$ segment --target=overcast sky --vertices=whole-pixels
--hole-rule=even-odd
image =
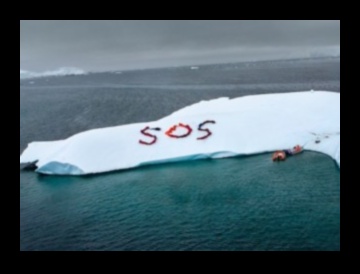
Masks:
[[[340,49],[340,21],[322,20],[295,21],[231,20],[222,21],[212,20],[186,20],[146,21],[20,21],[20,69],[34,71],[54,70],[60,67],[75,67],[91,71],[118,70],[216,63],[261,60],[281,59],[338,54]]]

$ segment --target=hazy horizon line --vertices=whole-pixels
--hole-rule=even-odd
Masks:
[[[161,66],[157,67],[158,66],[139,68],[120,69],[106,70],[85,70],[79,67],[61,67],[50,70],[42,71],[33,71],[20,68],[20,75],[26,73],[33,74],[35,77],[27,77],[19,80],[24,80],[32,78],[47,77],[55,76],[78,75],[82,75],[96,73],[101,73],[124,72],[144,70],[151,70],[173,68],[200,67],[217,65],[236,64],[249,63],[272,62],[289,61],[317,59],[333,59],[340,58],[340,54],[338,55],[332,55],[313,57],[296,57],[279,59],[279,58],[272,59],[268,59],[243,61],[225,62],[213,63],[200,63],[184,65]],[[56,75],[55,73],[60,71],[68,70],[70,71],[68,73],[65,71],[63,75]]]

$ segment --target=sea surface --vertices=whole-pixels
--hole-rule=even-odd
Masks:
[[[340,170],[332,159],[319,153],[305,152],[282,163],[272,163],[270,154],[264,154],[215,160],[204,160],[156,165],[92,176],[76,177],[45,176],[20,169],[20,250],[80,250],[143,251],[205,251],[306,250],[340,250]],[[185,106],[204,100],[226,97],[233,98],[253,94],[291,92],[315,89],[340,92],[340,58],[323,58],[296,60],[226,64],[201,66],[196,70],[186,67],[177,67],[162,69],[93,73],[85,75],[37,78],[20,81],[20,155],[29,142],[64,139],[85,130],[131,123],[157,120]]]

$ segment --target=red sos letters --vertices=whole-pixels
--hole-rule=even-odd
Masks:
[[[165,133],[167,137],[176,139],[185,138],[191,135],[193,131],[193,129],[188,125],[181,123],[177,124],[179,125],[174,125],[169,128]],[[148,141],[139,140],[139,143],[143,145],[152,145],[156,143],[158,139],[159,138],[155,135],[148,132],[151,131],[161,131],[161,129],[159,128],[153,128],[147,127],[141,130],[141,134],[150,138]],[[210,124],[216,124],[216,122],[212,120],[208,120],[198,125],[198,131],[200,131],[206,133],[206,134],[202,136],[197,138],[197,140],[204,140],[208,138],[212,135],[212,133],[209,129],[205,127],[205,125]],[[183,133],[181,134],[176,133],[178,128],[181,128]]]

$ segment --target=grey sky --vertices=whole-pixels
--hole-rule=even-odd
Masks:
[[[117,70],[215,63],[305,57],[338,54],[340,49],[340,21],[321,20],[293,21],[280,21],[246,20],[242,21],[228,20],[224,21],[210,20],[186,20],[148,21],[20,21],[20,69],[35,71],[53,70],[62,67],[75,67],[92,71]]]

